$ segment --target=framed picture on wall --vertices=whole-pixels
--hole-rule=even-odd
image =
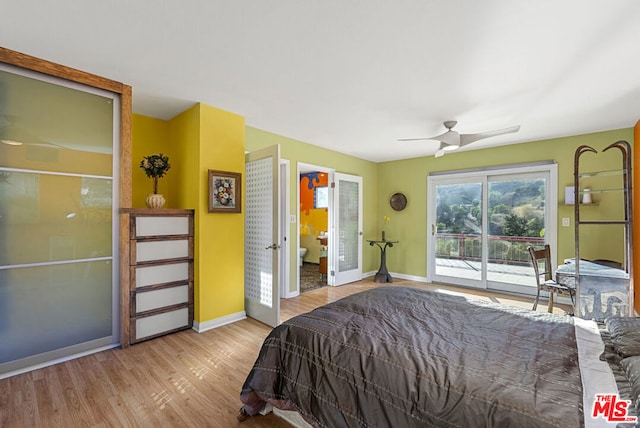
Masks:
[[[211,213],[240,213],[242,196],[241,191],[241,173],[213,170],[208,170],[208,192],[209,206],[208,211]]]

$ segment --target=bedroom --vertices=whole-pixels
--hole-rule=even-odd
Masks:
[[[411,209],[402,214],[406,217],[393,218],[385,228],[396,235],[405,245],[399,245],[397,255],[390,255],[390,264],[394,272],[412,277],[424,278],[426,270],[426,246],[420,242],[412,242],[411,236],[426,236],[426,211],[424,199],[426,182],[425,171],[462,169],[471,166],[504,163],[520,163],[534,158],[547,159],[551,156],[560,163],[570,164],[571,154],[576,145],[584,140],[580,137],[572,137],[527,143],[504,149],[490,149],[460,153],[439,159],[439,163],[429,157],[387,162],[380,164],[309,146],[304,143],[256,128],[240,126],[240,133],[246,133],[246,148],[252,149],[279,141],[283,146],[283,157],[289,158],[292,163],[298,161],[317,163],[319,157],[327,159],[339,170],[363,176],[366,181],[365,208],[366,212],[364,232],[366,236],[378,236],[382,227],[382,218],[387,208],[386,198],[389,193],[411,187],[417,194],[410,194]],[[242,292],[237,287],[229,289],[203,267],[201,274],[200,303],[197,319],[202,324],[242,312]],[[155,143],[168,151],[175,160],[181,159],[181,155],[169,152],[175,143],[164,131],[176,123],[168,124],[137,114],[134,118],[134,133],[138,132],[146,121],[153,123],[146,141],[149,145],[156,135]],[[622,138],[633,141],[633,129],[634,120],[602,134],[597,133],[588,137],[592,144],[600,147],[613,139]],[[571,229],[559,229],[559,246],[556,258],[560,260],[571,255]],[[176,183],[179,170],[176,166],[174,178],[168,175],[168,180],[161,182],[161,186],[167,186],[170,203],[175,203],[185,193]],[[144,195],[148,190],[149,182],[145,177],[133,174],[134,199],[140,204],[142,200],[136,193]],[[364,250],[364,272],[374,271],[377,266],[377,254]],[[227,169],[240,170],[243,148],[233,153],[234,159]],[[134,163],[149,150],[150,146],[135,146],[132,159]],[[221,250],[229,251],[229,241],[217,243],[213,237],[214,252]],[[238,228],[233,219],[219,218],[215,220],[222,223],[222,227]],[[563,180],[561,176],[557,185],[561,188],[570,183],[570,172],[566,172]],[[43,58],[54,59],[58,58],[52,53],[41,52]],[[232,269],[234,275],[240,275],[241,266],[235,265]],[[28,49],[18,49],[30,54],[37,53],[38,48]],[[399,229],[401,223],[411,224],[411,228]],[[207,114],[216,109],[201,108]],[[11,35],[3,35],[3,40],[11,40]],[[8,46],[20,46],[19,40]],[[134,94],[141,86],[135,85]],[[224,304],[212,304],[214,300]],[[225,167],[219,164],[214,167]],[[328,163],[323,159],[322,164]]]

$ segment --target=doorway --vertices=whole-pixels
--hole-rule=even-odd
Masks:
[[[299,274],[299,287],[300,293],[311,291],[328,285],[329,235],[331,216],[331,209],[330,184],[333,179],[333,171],[328,168],[298,163],[298,196],[299,204],[298,219],[299,233],[298,258],[297,262]]]

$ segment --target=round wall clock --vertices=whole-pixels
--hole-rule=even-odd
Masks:
[[[390,201],[390,205],[395,211],[399,211],[403,210],[406,206],[407,202],[407,200],[406,196],[402,193],[395,193],[391,196]]]

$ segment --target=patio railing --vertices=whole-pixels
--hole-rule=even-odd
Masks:
[[[543,237],[531,237],[509,236],[490,235],[488,238],[488,262],[492,263],[516,265],[526,265],[530,264],[530,257],[527,248],[529,246],[543,246],[545,241]],[[482,241],[482,236],[477,234],[470,234],[436,233],[436,258],[477,261],[481,261]]]

